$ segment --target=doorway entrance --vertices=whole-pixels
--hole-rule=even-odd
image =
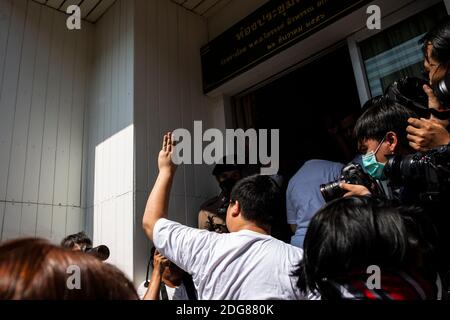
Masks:
[[[350,143],[353,125],[359,115],[361,108],[349,53],[347,46],[341,46],[336,50],[273,82],[246,95],[233,98],[232,108],[233,120],[235,128],[276,129],[280,130],[280,173],[287,182],[307,160],[314,159],[322,159],[341,162],[349,162],[356,154],[356,147]]]

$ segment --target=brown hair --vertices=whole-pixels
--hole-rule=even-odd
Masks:
[[[91,300],[95,299],[104,300],[137,300],[138,296],[133,285],[122,272],[112,265],[103,263],[98,259],[86,253],[73,251],[50,244],[48,241],[40,239],[23,239],[7,242],[0,246],[0,300]],[[67,283],[73,283],[69,278],[75,273],[70,270],[69,266],[77,266],[80,271],[80,289],[70,289]]]

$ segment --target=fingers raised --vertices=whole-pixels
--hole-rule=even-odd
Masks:
[[[167,135],[164,135],[162,149],[163,151],[167,151],[168,137]]]
[[[170,131],[167,135],[168,139],[168,143],[167,150],[168,152],[172,152],[173,146],[173,139],[172,134]]]

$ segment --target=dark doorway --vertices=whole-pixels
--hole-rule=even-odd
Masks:
[[[349,162],[355,154],[355,147],[349,145],[347,149],[342,147],[344,136],[348,137],[348,122],[356,119],[361,108],[348,49],[344,46],[283,77],[245,96],[234,99],[234,119],[237,127],[253,127],[257,129],[280,129],[280,173],[289,180],[308,159],[322,159],[341,162]]]

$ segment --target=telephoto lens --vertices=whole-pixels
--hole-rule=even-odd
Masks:
[[[329,202],[335,199],[341,198],[344,196],[345,192],[340,186],[341,181],[336,181],[326,184],[322,184],[320,187],[320,191],[323,197],[326,202]]]
[[[108,247],[104,245],[101,245],[93,248],[89,248],[85,250],[86,253],[91,254],[95,256],[99,259],[103,261],[105,261],[109,258],[110,254],[110,251]]]
[[[418,162],[417,156],[413,155],[402,156],[400,155],[396,155],[388,157],[388,161],[385,166],[384,171],[385,176],[389,179],[391,185],[396,187],[404,185],[406,180],[412,175],[412,170],[414,167],[414,163]]]

